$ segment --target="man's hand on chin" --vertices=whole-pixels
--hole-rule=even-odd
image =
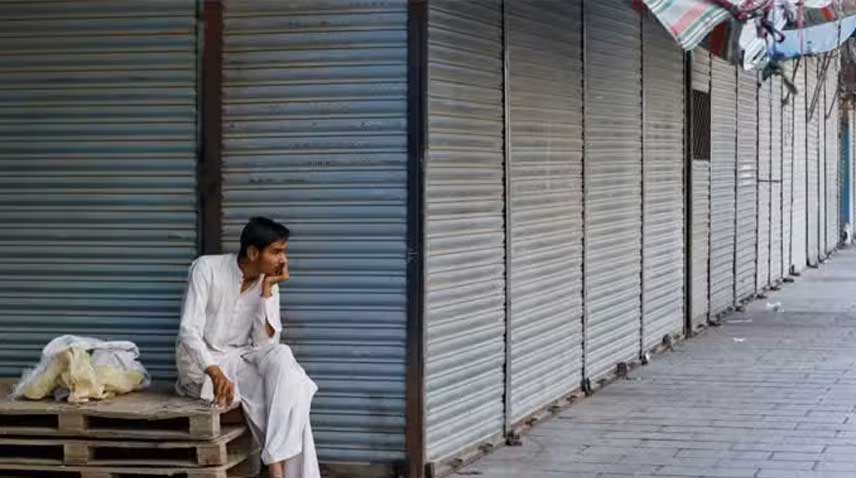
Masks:
[[[265,275],[262,291],[262,296],[265,298],[271,297],[273,287],[280,283],[288,280],[290,276],[287,263],[281,266],[276,275]]]

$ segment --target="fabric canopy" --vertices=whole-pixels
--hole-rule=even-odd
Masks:
[[[856,14],[856,0],[804,0],[800,2],[793,0],[643,0],[643,2],[683,49],[691,50],[698,46],[716,27],[730,20],[745,21],[739,17],[741,9],[762,5],[766,5],[767,17],[780,16],[785,22],[784,28],[794,29],[838,21]]]

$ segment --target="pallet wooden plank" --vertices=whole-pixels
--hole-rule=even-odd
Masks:
[[[0,435],[76,436],[99,438],[181,439],[212,439],[219,436],[222,424],[242,421],[240,407],[236,405],[227,410],[211,407],[206,402],[178,396],[161,388],[132,393],[101,401],[78,404],[45,400],[40,401],[14,400],[7,395],[0,399]]]
[[[223,465],[227,463],[230,457],[251,453],[256,447],[246,425],[226,425],[220,437],[209,441],[147,441],[40,438],[0,438],[0,462],[57,465],[130,466],[134,465],[195,467]]]
[[[257,475],[260,467],[259,454],[255,453],[248,456],[232,456],[227,464],[214,467],[196,468],[170,467],[136,467],[126,466],[118,467],[108,466],[100,467],[88,466],[11,464],[7,463],[0,463],[0,477],[8,477],[25,476],[29,478],[118,478],[131,475],[135,478],[158,478],[166,476],[185,476],[189,478],[247,478]]]

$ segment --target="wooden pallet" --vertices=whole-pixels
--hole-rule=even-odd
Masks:
[[[117,397],[112,399],[82,404],[74,404],[44,400],[39,401],[13,400],[7,396],[0,398],[0,435],[31,436],[66,436],[116,439],[133,438],[157,440],[209,440],[220,436],[223,424],[244,423],[240,408],[235,406],[228,410],[210,407],[205,402],[182,397],[160,390],[147,390]]]
[[[225,425],[221,437],[208,441],[145,441],[113,440],[84,440],[52,437],[46,439],[24,438],[0,438],[0,463],[51,465],[125,466],[139,465],[144,466],[192,467],[226,465],[230,458],[241,454],[248,455],[255,447],[252,437],[244,425]]]
[[[227,464],[215,467],[195,468],[169,467],[154,468],[148,467],[139,467],[85,466],[8,464],[0,463],[0,478],[160,478],[164,477],[181,478],[248,478],[257,476],[260,471],[260,462],[258,454],[247,456],[231,458]]]

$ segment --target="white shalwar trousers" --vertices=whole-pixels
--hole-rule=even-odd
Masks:
[[[284,344],[276,344],[247,352],[242,355],[228,355],[216,357],[217,361],[226,376],[236,387],[235,399],[240,401],[249,426],[256,440],[262,447],[262,460],[266,465],[286,460],[285,476],[289,478],[320,478],[320,474],[309,416],[312,399],[318,387],[306,374],[294,357],[290,348]],[[213,388],[210,378],[206,377],[200,395],[204,400],[213,398]]]

